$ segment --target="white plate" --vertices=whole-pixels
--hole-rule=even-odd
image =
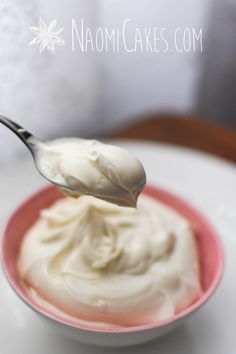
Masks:
[[[7,354],[23,353],[28,354],[66,354],[85,353],[90,354],[127,353],[132,354],[151,353],[200,354],[206,353],[223,354],[235,354],[236,348],[236,226],[236,169],[234,165],[208,155],[188,150],[161,144],[123,141],[120,145],[125,146],[141,159],[147,172],[148,182],[161,186],[185,198],[203,212],[214,225],[222,239],[225,250],[226,264],[223,279],[219,288],[211,300],[184,325],[165,337],[138,347],[124,349],[113,349],[95,348],[77,343],[59,336],[49,330],[17,297],[9,287],[1,272],[0,277],[0,353]],[[1,172],[0,195],[0,223],[1,229],[9,214],[17,205],[24,198],[44,183],[35,171],[32,162],[29,158],[23,161],[5,171]]]

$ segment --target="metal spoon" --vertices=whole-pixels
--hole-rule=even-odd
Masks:
[[[51,149],[51,142],[44,142],[34,136],[21,126],[11,120],[0,114],[0,122],[10,129],[18,136],[31,152],[37,169],[42,176],[50,182],[63,190],[68,195],[75,197],[82,195],[90,195],[121,206],[136,207],[137,203],[137,199],[143,188],[146,181],[146,177],[144,169],[141,163],[134,157],[130,155],[131,163],[135,167],[128,172],[128,181],[126,185],[119,176],[125,174],[124,181],[127,176],[126,171],[128,165],[120,163],[120,157],[117,159],[118,163],[118,169],[115,164],[111,164],[109,154],[107,159],[101,152],[100,159],[100,165],[95,168],[91,165],[90,170],[95,171],[95,173],[92,172],[92,183],[90,178],[90,184],[78,179],[73,176],[74,172],[74,160],[72,155],[72,175],[66,173],[71,170],[70,159],[70,155],[67,159],[69,163],[68,171],[63,171],[58,173],[57,169],[60,164],[60,156],[61,152],[56,149]],[[46,158],[47,154],[55,160],[54,164]],[[89,160],[85,162],[85,166],[90,166],[94,160]],[[82,177],[83,175],[83,159],[82,157]],[[95,143],[97,141],[90,141],[90,143]],[[100,181],[104,181],[103,186]],[[85,172],[85,181],[87,177]],[[99,167],[102,166],[100,171]]]
[[[37,138],[24,128],[11,120],[0,114],[0,123],[1,123],[7,127],[16,134],[27,147],[30,151],[33,157],[35,164],[36,167],[38,171],[45,179],[61,188],[66,189],[67,189],[73,192],[72,188],[66,184],[60,183],[58,181],[54,180],[45,174],[40,165],[40,161],[38,157],[41,149],[46,148],[47,144],[41,140]]]

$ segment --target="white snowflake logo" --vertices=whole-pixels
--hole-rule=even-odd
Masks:
[[[63,27],[59,29],[56,29],[57,25],[57,20],[52,20],[48,27],[44,20],[40,17],[38,23],[38,27],[29,26],[29,30],[36,36],[30,41],[29,46],[34,45],[39,45],[39,53],[41,53],[46,49],[53,54],[55,54],[55,50],[56,50],[55,46],[58,45],[65,45],[65,41],[58,35],[65,29]]]

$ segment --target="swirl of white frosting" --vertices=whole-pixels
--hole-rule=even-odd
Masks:
[[[90,196],[83,196],[76,199],[66,198],[56,202],[51,208],[42,211],[40,218],[27,234],[24,239],[21,250],[19,262],[20,273],[27,285],[37,293],[37,301],[46,300],[43,306],[52,304],[66,314],[83,320],[118,325],[141,324],[156,320],[164,319],[185,308],[197,299],[201,293],[197,252],[194,237],[188,222],[173,210],[149,197],[141,196],[138,209],[120,207]]]
[[[42,145],[37,154],[37,163],[44,175],[49,179],[72,189],[72,191],[65,188],[63,191],[71,196],[77,197],[80,195],[91,195],[114,203],[118,205],[136,207],[137,199],[146,182],[146,177],[144,169],[140,161],[131,154],[125,149],[117,146],[106,144],[93,140],[71,138],[69,139],[64,138],[52,141]]]

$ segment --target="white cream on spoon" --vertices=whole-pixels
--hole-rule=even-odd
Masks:
[[[140,161],[123,148],[116,146],[102,143],[95,140],[79,139],[75,138],[65,139],[54,140],[42,145],[38,151],[36,159],[42,173],[50,180],[60,185],[66,186],[63,189],[66,194],[76,197],[82,195],[91,195],[122,206],[127,206],[136,207],[137,199],[146,182],[146,178],[144,169]]]

